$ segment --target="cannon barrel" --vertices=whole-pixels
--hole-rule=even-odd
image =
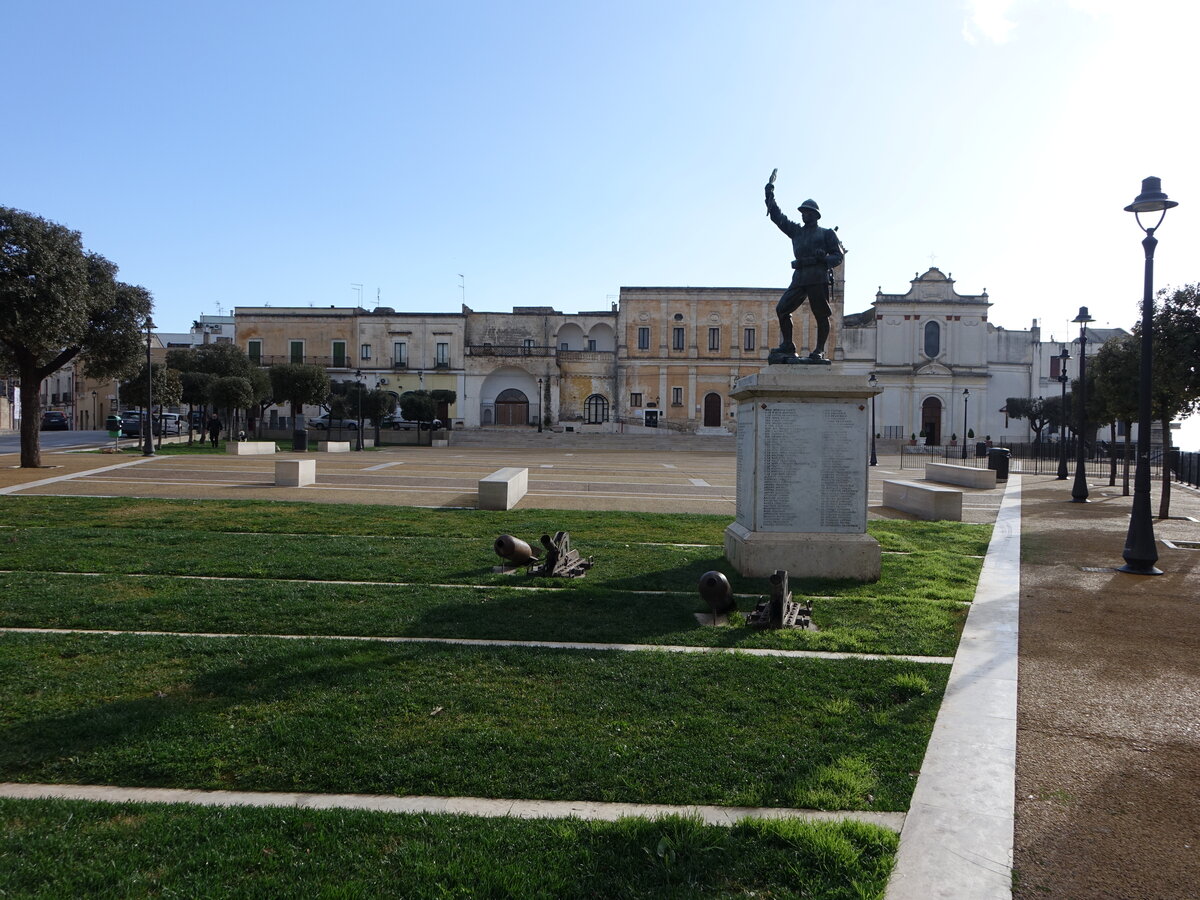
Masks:
[[[723,573],[714,570],[704,573],[699,580],[698,589],[702,599],[708,604],[714,616],[729,612],[736,607],[729,581]]]
[[[494,543],[494,549],[497,555],[514,565],[526,565],[536,559],[529,545],[525,542],[511,535],[505,534],[498,537]]]

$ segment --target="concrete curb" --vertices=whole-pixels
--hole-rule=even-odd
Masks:
[[[1021,478],[1013,475],[1008,482],[981,574],[903,829],[895,867],[886,894],[887,900],[1010,900],[1012,891],[1011,878],[1014,837],[1017,691],[1017,655],[1021,519]]]

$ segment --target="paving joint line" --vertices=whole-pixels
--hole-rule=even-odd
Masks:
[[[738,654],[779,658],[832,660],[895,661],[929,664],[951,665],[954,658],[899,654],[877,654],[827,651],[621,643],[450,638],[415,636],[369,636],[314,634],[178,632],[140,630],[13,627],[0,627],[0,634],[29,634],[156,637],[223,639],[321,640],[405,644],[429,643],[454,646],[576,650],[594,652],[653,652],[703,654]]]
[[[364,794],[334,794],[295,792],[271,792],[44,784],[0,783],[0,797],[14,799],[56,799],[119,803],[125,802],[185,804],[209,807],[251,806],[308,809],[356,809],[395,813],[451,814],[528,819],[576,818],[585,820],[614,821],[630,817],[661,818],[667,816],[696,817],[708,825],[732,826],[746,819],[792,819],[829,822],[859,821],[899,831],[904,823],[905,812],[832,811],[771,807],[727,807],[711,805],[646,804],[592,801],[564,801]]]

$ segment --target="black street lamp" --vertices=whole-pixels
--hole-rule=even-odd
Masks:
[[[146,333],[146,368],[147,372],[146,393],[146,415],[144,421],[144,440],[143,457],[155,456],[152,438],[152,405],[153,401],[152,388],[151,345],[151,331],[154,326],[151,317],[147,316],[145,323]]]
[[[1160,178],[1149,177],[1142,180],[1142,191],[1124,211],[1135,213],[1138,225],[1146,235],[1142,243],[1145,253],[1144,290],[1142,306],[1141,341],[1139,365],[1139,404],[1137,454],[1133,504],[1123,557],[1127,563],[1117,570],[1133,574],[1157,575],[1162,573],[1154,564],[1158,559],[1151,515],[1150,482],[1150,458],[1153,301],[1153,259],[1157,242],[1155,231],[1161,224],[1167,210],[1179,205],[1162,192]],[[1161,212],[1160,218],[1153,227],[1146,228],[1140,221],[1140,212]]]
[[[356,439],[356,451],[363,451],[363,445],[362,432],[363,428],[362,405],[362,398],[365,388],[363,381],[363,374],[361,370],[356,370],[355,376],[357,388],[356,392],[357,398],[357,416]]]
[[[98,392],[94,389],[91,394],[93,402],[92,430],[98,430],[98,411],[97,406]]]
[[[542,434],[543,431],[543,425],[542,421],[543,415],[543,378],[538,378],[538,395],[539,399],[538,422],[537,431]]]
[[[1068,476],[1068,470],[1066,458],[1066,422],[1067,422],[1065,401],[1067,384],[1069,380],[1066,363],[1071,359],[1068,349],[1064,343],[1058,357],[1060,372],[1058,378],[1061,388],[1060,415],[1060,447],[1057,480],[1066,480]]]
[[[873,393],[871,397],[871,445],[869,466],[877,466],[876,443],[876,418],[875,399],[876,395]],[[878,385],[878,381],[874,372],[870,372],[868,381],[870,388],[875,389]]]
[[[1079,314],[1071,321],[1080,323],[1079,387],[1078,426],[1076,434],[1077,449],[1076,458],[1076,468],[1072,492],[1072,502],[1081,503],[1088,503],[1088,492],[1086,470],[1085,438],[1086,434],[1086,324],[1095,320],[1088,313],[1088,308],[1080,307]]]
[[[961,458],[966,460],[968,456],[967,449],[968,442],[967,435],[968,428],[967,427],[968,417],[967,412],[970,393],[969,388],[964,388],[962,396],[964,401],[964,414],[962,426],[964,432]]]

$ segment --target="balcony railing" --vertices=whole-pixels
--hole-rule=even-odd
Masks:
[[[473,357],[550,357],[556,353],[556,348],[549,346],[499,345],[485,344],[479,345],[467,344],[464,349],[466,356]]]
[[[559,362],[609,362],[614,359],[615,351],[611,350],[560,350],[556,354]]]

